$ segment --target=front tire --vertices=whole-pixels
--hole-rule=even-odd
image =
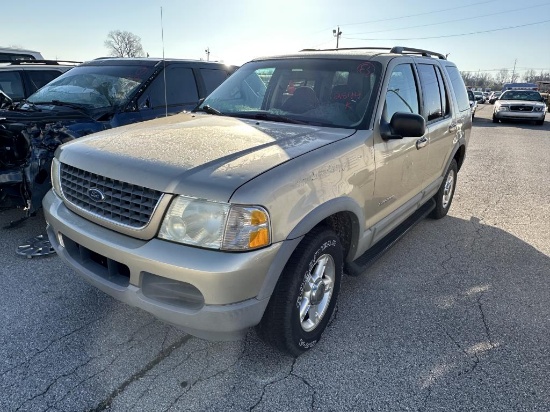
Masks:
[[[315,228],[303,238],[290,258],[278,281],[260,324],[256,328],[258,334],[263,340],[281,350],[294,356],[298,356],[310,349],[317,344],[334,311],[339,293],[343,271],[343,254],[341,244],[339,239],[332,230],[325,228]]]
[[[493,123],[499,123],[499,119],[497,118],[493,115],[492,120]]]
[[[534,123],[536,123],[536,125],[542,126],[544,123],[544,119],[540,120],[538,120]]]
[[[434,198],[436,205],[435,209],[430,213],[429,217],[435,219],[440,219],[447,215],[453,199],[456,186],[458,168],[456,160],[454,158],[451,162],[443,180],[442,184]]]

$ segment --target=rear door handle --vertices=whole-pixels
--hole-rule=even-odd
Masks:
[[[451,123],[449,126],[448,130],[452,133],[452,132],[456,132],[457,130],[457,124],[455,123]]]
[[[416,147],[418,150],[424,147],[428,144],[428,138],[424,136],[420,139],[416,141]]]

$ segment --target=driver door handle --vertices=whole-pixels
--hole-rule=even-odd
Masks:
[[[453,123],[450,124],[448,129],[450,133],[458,131],[457,130],[457,124],[453,122]]]
[[[428,138],[424,136],[416,141],[416,147],[418,150],[424,147],[428,144]]]

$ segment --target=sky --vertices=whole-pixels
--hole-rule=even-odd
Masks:
[[[495,74],[503,68],[521,74],[529,69],[550,72],[550,0],[532,0],[528,2],[513,0],[470,0],[446,2],[439,0],[292,0],[259,1],[245,0],[222,1],[216,0],[151,0],[147,1],[111,0],[30,0],[24,1],[0,0],[3,21],[0,27],[0,47],[19,47],[40,51],[45,58],[83,61],[109,55],[104,43],[110,30],[128,31],[140,37],[144,51],[153,57],[207,59],[206,49],[210,50],[210,59],[240,65],[256,57],[299,51],[304,48],[336,48],[336,39],[332,30],[340,29],[339,47],[390,47],[398,45],[426,49],[445,54],[463,71]]]

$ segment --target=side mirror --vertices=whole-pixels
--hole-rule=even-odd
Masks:
[[[381,136],[384,140],[395,139],[401,139],[404,137],[420,137],[424,135],[426,128],[425,120],[421,115],[401,112],[395,112],[388,124],[383,119],[380,126]]]

